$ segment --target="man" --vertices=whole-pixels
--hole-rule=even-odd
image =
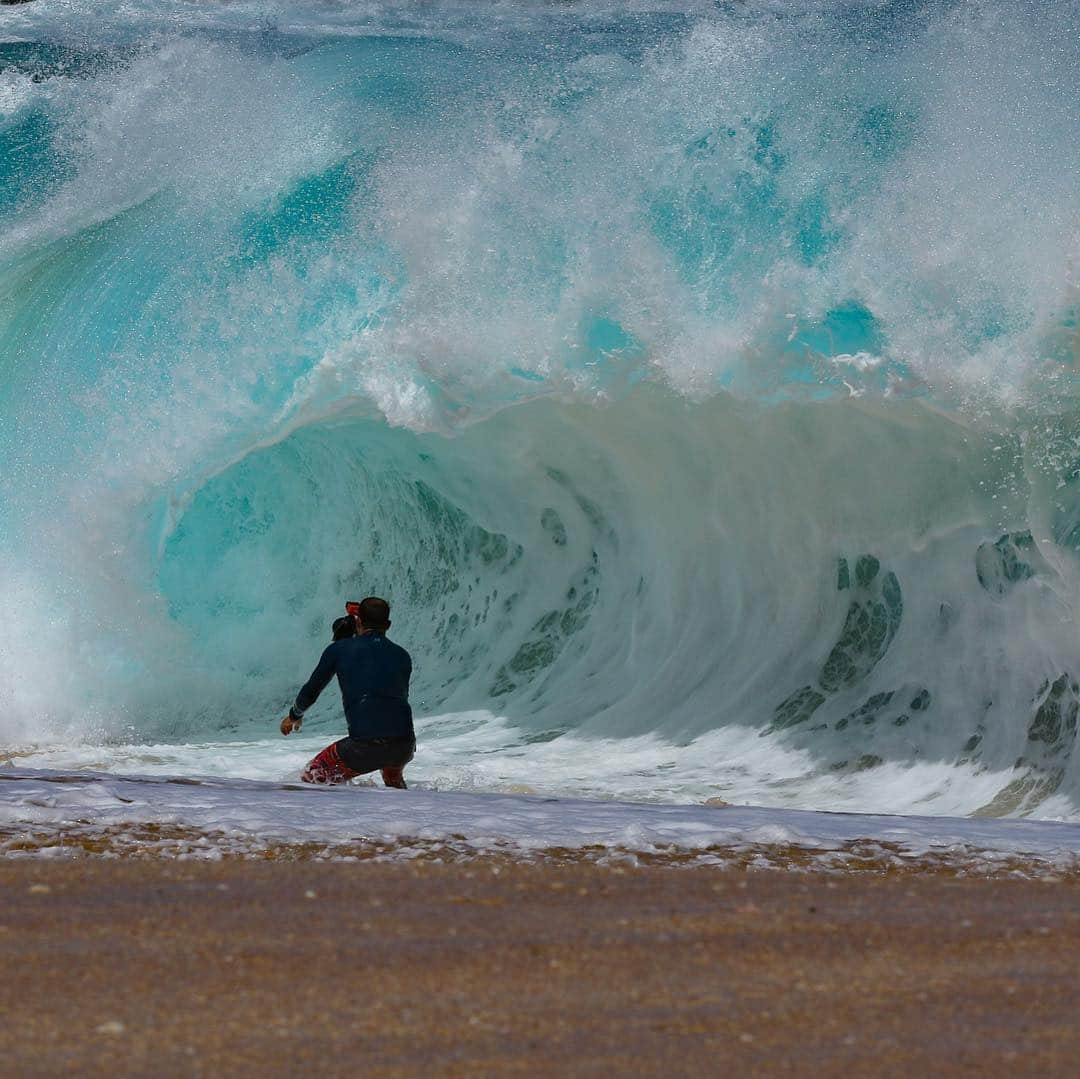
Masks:
[[[283,735],[300,730],[304,713],[309,709],[335,674],[339,681],[349,735],[327,747],[308,764],[301,778],[304,782],[334,784],[380,769],[385,786],[406,789],[403,769],[415,754],[415,739],[408,693],[412,664],[408,652],[385,637],[390,626],[389,605],[383,598],[369,597],[359,603],[354,633],[341,618],[334,623],[334,641],[326,648],[308,682],[301,689],[293,706],[279,726]]]

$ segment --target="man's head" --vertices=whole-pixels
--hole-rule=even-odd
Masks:
[[[362,630],[386,631],[390,626],[390,607],[386,600],[378,597],[367,597],[360,602],[359,606],[358,621]]]

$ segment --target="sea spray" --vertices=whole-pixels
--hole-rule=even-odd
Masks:
[[[805,752],[808,781],[784,797],[820,797],[815,777],[857,793],[865,777],[951,767],[970,792],[948,794],[954,811],[1067,812],[1078,782],[1073,761],[1080,436],[1075,410],[1079,7],[1001,4],[650,6],[376,6],[201,9],[145,2],[115,21],[86,5],[44,2],[4,14],[0,34],[0,540],[5,617],[0,636],[0,698],[9,742],[204,740],[254,736],[297,687],[345,597],[379,591],[393,600],[396,632],[416,656],[415,702],[423,713],[486,709],[543,737],[645,737],[708,752],[710,731],[760,733],[752,767],[768,798],[769,760]],[[915,781],[897,810],[933,793]]]

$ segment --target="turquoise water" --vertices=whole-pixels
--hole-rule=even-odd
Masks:
[[[1080,140],[1080,5],[979,3],[507,4],[132,4],[114,16],[89,3],[40,0],[0,11],[0,723],[5,744],[173,742],[182,745],[257,736],[307,674],[344,599],[375,592],[392,599],[397,635],[416,655],[416,702],[424,714],[486,710],[530,737],[651,737],[684,747],[724,730],[761,732],[753,790],[796,752],[818,778],[859,792],[876,770],[954,772],[963,811],[1070,813],[1075,791],[1080,426],[1076,402]],[[928,793],[916,782],[900,810]],[[1001,775],[992,797],[978,775]]]

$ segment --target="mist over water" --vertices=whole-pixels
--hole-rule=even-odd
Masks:
[[[41,0],[0,13],[0,736],[7,746],[58,758],[76,742],[97,765],[121,744],[172,745],[176,768],[228,770],[205,745],[265,738],[311,668],[345,599],[376,592],[392,600],[396,637],[414,653],[417,713],[484,716],[424,726],[431,784],[572,789],[666,801],[729,794],[787,805],[1073,816],[1080,784],[1074,751],[1079,703],[1080,414],[1077,405],[1080,220],[1080,5],[995,3],[495,4],[131,4],[115,17],[88,3]],[[328,738],[341,724],[332,689],[310,725]],[[283,746],[255,757],[285,775]]]

